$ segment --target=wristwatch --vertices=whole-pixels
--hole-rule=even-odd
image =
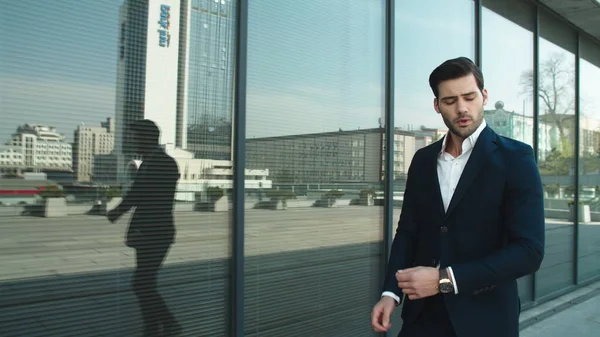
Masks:
[[[439,271],[439,283],[438,287],[440,292],[444,294],[451,293],[454,291],[454,287],[452,282],[448,274],[448,272],[446,268],[440,268]]]

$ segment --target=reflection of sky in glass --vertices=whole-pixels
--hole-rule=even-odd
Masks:
[[[433,108],[433,94],[429,86],[428,78],[432,70],[446,60],[454,57],[465,56],[474,60],[474,6],[471,0],[450,1],[440,0],[433,1],[404,1],[396,2],[396,26],[395,37],[396,41],[395,80],[396,89],[395,102],[395,126],[405,128],[411,127],[417,129],[421,126],[445,128],[442,120]]]
[[[580,62],[580,89],[581,101],[580,103],[581,113],[586,116],[591,117],[597,120],[600,120],[600,98],[598,94],[598,88],[600,88],[600,68],[583,59]]]
[[[5,24],[1,40],[0,90],[2,94],[2,114],[7,117],[0,126],[0,142],[4,143],[20,123],[47,123],[55,126],[70,139],[74,129],[81,122],[97,125],[107,117],[114,116],[118,26],[118,10],[121,0],[85,1],[74,0],[46,1],[23,0],[14,2],[2,12]]]
[[[248,92],[248,137],[279,135],[376,127],[383,112],[384,12],[383,3],[376,1],[328,1],[310,0],[302,3],[270,0],[250,2]],[[23,0],[11,4],[10,18],[2,36],[0,79],[2,95],[2,114],[9,117],[0,125],[0,142],[4,143],[19,123],[47,123],[55,126],[70,138],[75,127],[81,123],[97,125],[107,117],[114,116],[118,27],[118,10],[123,0],[86,1],[64,0],[58,2]],[[427,79],[434,67],[449,58],[474,55],[473,34],[473,0],[452,1],[434,0],[430,1],[402,1],[396,3],[396,127],[414,126],[443,127],[443,123],[432,107],[432,95]],[[523,29],[484,9],[484,72],[490,93],[490,104],[502,99],[508,108],[518,111],[522,106],[522,98],[519,94],[518,82],[521,71],[529,69],[531,41]],[[549,46],[540,48],[548,52],[554,48]],[[501,53],[512,55],[504,58]]]
[[[482,19],[483,24],[482,47],[483,52],[482,59],[482,68],[485,78],[485,85],[488,90],[489,100],[486,109],[494,109],[495,103],[501,100],[504,104],[504,109],[529,116],[533,116],[533,107],[532,94],[527,92],[521,83],[523,74],[533,70],[533,33],[501,16],[489,10],[484,7]]]
[[[350,1],[340,0],[324,2],[319,0],[303,1],[301,5],[296,1],[250,1],[249,16],[248,62],[248,137],[320,132],[376,127],[383,112],[384,10],[382,1]]]

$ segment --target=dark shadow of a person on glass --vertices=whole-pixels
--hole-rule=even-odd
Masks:
[[[166,153],[159,145],[160,132],[155,123],[149,120],[139,120],[130,125],[129,129],[135,152],[141,155],[143,160],[136,174],[132,185],[120,204],[108,212],[107,216],[110,222],[114,223],[126,212],[135,207],[127,232],[125,244],[136,251],[136,268],[132,281],[133,290],[138,299],[142,316],[144,321],[144,336],[178,336],[181,332],[181,327],[169,310],[157,289],[157,280],[158,272],[171,246],[174,242],[175,232],[173,210],[176,185],[180,175],[176,161]]]

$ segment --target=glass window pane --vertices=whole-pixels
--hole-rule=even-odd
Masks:
[[[534,36],[533,32],[535,8],[527,2],[519,0],[488,0],[483,2],[484,7],[482,11],[482,68],[489,97],[488,104],[484,112],[487,124],[498,134],[527,143],[532,147],[534,143],[533,93],[530,87],[534,63],[533,52]],[[533,278],[529,275],[519,279],[519,293],[523,304],[533,299]]]
[[[395,233],[402,206],[402,202],[406,184],[406,176],[413,157],[416,151],[439,140],[446,134],[447,128],[439,114],[434,110],[433,103],[434,96],[428,82],[429,75],[440,64],[448,59],[464,56],[474,60],[475,49],[474,16],[474,0],[463,0],[450,2],[442,0],[428,0],[426,1],[397,1],[395,17],[395,117],[394,178],[394,218],[393,229]],[[390,335],[397,335],[401,327],[400,310],[395,310]]]
[[[600,85],[600,46],[587,39],[581,39],[580,78],[580,101],[579,156],[580,160],[579,169],[579,206],[578,271],[578,277],[580,282],[600,275],[600,232],[598,228],[600,221],[600,97],[598,97],[598,89]]]
[[[235,2],[158,0],[41,1],[23,0],[11,5],[10,22],[0,48],[0,91],[2,95],[0,139],[0,193],[0,331],[11,336],[138,336],[156,329],[175,330],[178,324],[186,335],[225,336],[229,325],[229,211],[226,194],[218,203],[217,212],[213,212],[215,189],[231,190],[231,113],[235,20]],[[210,68],[198,64],[199,45],[209,56],[205,59],[222,67]],[[133,122],[149,118],[159,129],[160,137],[150,127],[134,127]],[[120,204],[119,212],[110,212],[111,216],[124,213],[113,225],[107,220],[107,211]],[[205,21],[211,25],[206,29],[197,24]],[[133,146],[142,138],[144,147]]]
[[[368,320],[380,288],[383,216],[381,159],[383,135],[384,62],[384,1],[291,1],[267,0],[250,2],[248,44],[247,132],[245,262],[245,333],[251,336],[367,336],[373,333]]]
[[[570,51],[575,49],[576,35],[566,27],[556,22],[546,12],[540,12],[539,65],[539,84],[538,99],[539,103],[538,146],[538,163],[545,191],[546,235],[546,247],[545,258],[539,271],[536,275],[536,296],[544,296],[573,284],[573,250],[574,220],[571,215],[574,195],[575,139],[575,89],[574,85],[575,75],[575,55]]]

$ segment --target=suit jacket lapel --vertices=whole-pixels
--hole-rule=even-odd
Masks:
[[[488,156],[493,150],[493,145],[492,140],[494,139],[495,135],[489,127],[486,127],[481,133],[474,147],[467,163],[462,173],[457,186],[445,215],[447,219],[452,212],[460,202],[463,197],[485,163]]]
[[[429,165],[429,169],[433,171],[433,176],[435,177],[433,187],[434,191],[433,192],[434,198],[433,202],[436,203],[440,213],[443,217],[445,212],[442,197],[440,187],[440,183],[437,168],[438,157],[442,147],[444,137],[441,138],[433,148],[434,150],[434,154],[431,158],[431,161]]]

